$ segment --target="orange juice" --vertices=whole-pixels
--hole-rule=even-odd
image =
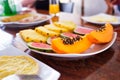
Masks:
[[[49,0],[49,14],[53,17],[51,18],[52,22],[55,22],[59,20],[59,14],[60,10],[59,9],[59,0]]]
[[[59,4],[50,4],[49,7],[49,12],[50,14],[54,14],[59,13]]]

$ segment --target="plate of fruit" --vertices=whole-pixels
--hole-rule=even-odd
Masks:
[[[102,52],[106,50],[112,46],[116,39],[117,34],[118,33],[114,32],[113,27],[111,24],[107,23],[102,27],[95,30],[95,29],[88,28],[79,26],[76,26],[73,22],[67,21],[60,21],[52,24],[48,24],[43,26],[36,27],[33,31],[33,29],[29,29],[21,30],[18,34],[17,32],[16,39],[17,39],[23,42],[23,44],[27,46],[30,50],[35,52],[41,54],[49,56],[60,57],[71,58],[75,58],[86,57],[94,55]]]

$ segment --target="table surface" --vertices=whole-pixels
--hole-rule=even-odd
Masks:
[[[114,26],[114,30],[118,33],[117,38],[115,42],[110,48],[105,51],[100,53],[100,54],[95,55],[88,58],[73,60],[68,60],[57,58],[46,56],[32,52],[28,53],[32,56],[45,63],[55,69],[61,73],[61,75],[59,79],[60,80],[120,80],[120,25],[116,26]],[[10,33],[14,35],[14,38],[16,33],[17,33],[21,30],[23,29],[17,28],[6,28],[5,31]],[[87,23],[81,23],[85,26],[95,28],[99,28],[96,26],[100,26],[98,25]],[[49,12],[39,10],[40,13],[46,13],[46,14]],[[40,24],[43,25],[47,23],[42,23],[44,24]]]

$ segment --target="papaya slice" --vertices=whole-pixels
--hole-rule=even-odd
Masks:
[[[61,38],[61,37],[53,39],[52,42],[52,44],[51,45],[54,52],[63,54],[67,53],[70,54],[77,53],[81,53],[88,49],[92,44],[88,39],[86,36],[82,37],[78,37],[78,36],[75,38],[70,39],[72,38]]]
[[[99,44],[106,43],[110,42],[112,40],[113,34],[114,32],[113,27],[110,23],[106,23],[105,26],[102,27],[97,30],[94,30],[87,35],[88,39],[93,43]]]

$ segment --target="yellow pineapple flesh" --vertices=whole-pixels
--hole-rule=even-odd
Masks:
[[[59,36],[61,34],[56,32],[55,32],[47,29],[47,28],[40,26],[42,27],[39,27],[35,28],[35,31],[45,36],[49,36],[50,37],[55,36]]]
[[[20,31],[20,35],[23,39],[25,42],[46,42],[48,37],[42,35],[38,33],[34,30],[30,29],[28,29]]]
[[[68,21],[60,21],[58,22],[54,22],[54,25],[58,27],[68,29],[69,31],[73,31],[75,29],[76,25],[75,23]]]
[[[64,28],[56,27],[55,25],[51,24],[43,26],[49,30],[60,33],[66,32],[70,32],[68,30]]]

